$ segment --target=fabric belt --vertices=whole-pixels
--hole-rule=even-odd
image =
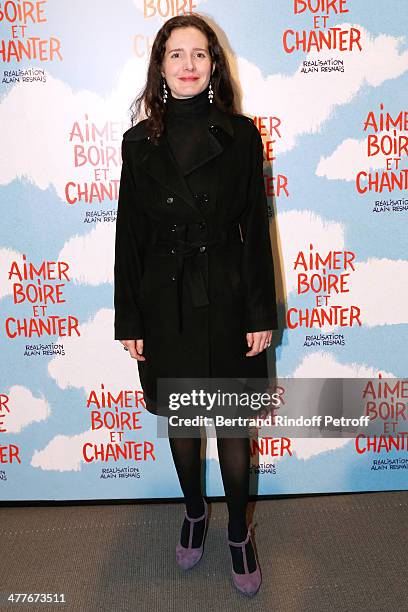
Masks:
[[[176,260],[176,273],[178,312],[178,325],[179,333],[183,332],[183,288],[188,285],[194,307],[201,307],[210,304],[206,282],[199,260],[200,256],[204,256],[215,247],[231,243],[242,243],[239,225],[234,225],[226,229],[220,229],[209,239],[188,240],[180,236],[180,225],[178,229],[178,236],[172,239],[157,237],[155,243],[149,247],[149,252],[161,256],[173,256]],[[188,235],[189,225],[184,225],[181,232],[184,236]],[[186,257],[190,259],[189,265],[185,266]]]

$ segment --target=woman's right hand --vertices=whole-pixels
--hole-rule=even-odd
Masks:
[[[130,356],[140,361],[145,361],[145,357],[143,355],[143,339],[139,339],[135,340],[119,340],[129,352]]]

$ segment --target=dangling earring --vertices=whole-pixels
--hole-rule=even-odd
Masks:
[[[209,102],[212,103],[213,103],[214,92],[213,91],[211,81],[210,81],[209,85],[208,94]]]
[[[163,93],[162,95],[163,99],[163,103],[166,104],[168,95],[168,91],[166,86],[166,82],[164,78],[163,79]]]

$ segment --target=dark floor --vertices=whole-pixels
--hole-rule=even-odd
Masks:
[[[380,492],[374,493],[292,497],[258,501],[254,507],[255,538],[263,576],[263,584],[255,598],[249,599],[237,592],[231,581],[229,551],[226,545],[225,530],[227,516],[225,503],[216,501],[210,505],[210,524],[203,558],[195,568],[185,573],[175,564],[174,549],[179,536],[184,508],[183,504],[129,504],[34,507],[0,507],[1,530],[0,593],[41,593],[65,593],[66,604],[27,604],[15,607],[26,610],[123,611],[147,610],[151,612],[177,610],[188,612],[259,610],[278,612],[381,611],[408,611],[408,575],[406,561],[408,538],[407,514],[408,492]],[[11,610],[14,606],[1,603],[0,610]]]

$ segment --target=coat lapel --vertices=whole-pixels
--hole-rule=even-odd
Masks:
[[[146,139],[146,153],[139,158],[139,163],[143,170],[164,186],[171,193],[175,193],[202,215],[200,207],[197,202],[173,156],[169,144],[163,134],[156,146]],[[208,153],[201,162],[189,171],[193,173],[202,166],[207,165],[208,172],[204,173],[208,176],[208,190],[214,199],[217,189],[218,177],[214,176],[214,164],[209,163],[221,154],[231,141],[233,137],[233,130],[230,118],[223,112],[214,106],[211,110],[208,120]]]

